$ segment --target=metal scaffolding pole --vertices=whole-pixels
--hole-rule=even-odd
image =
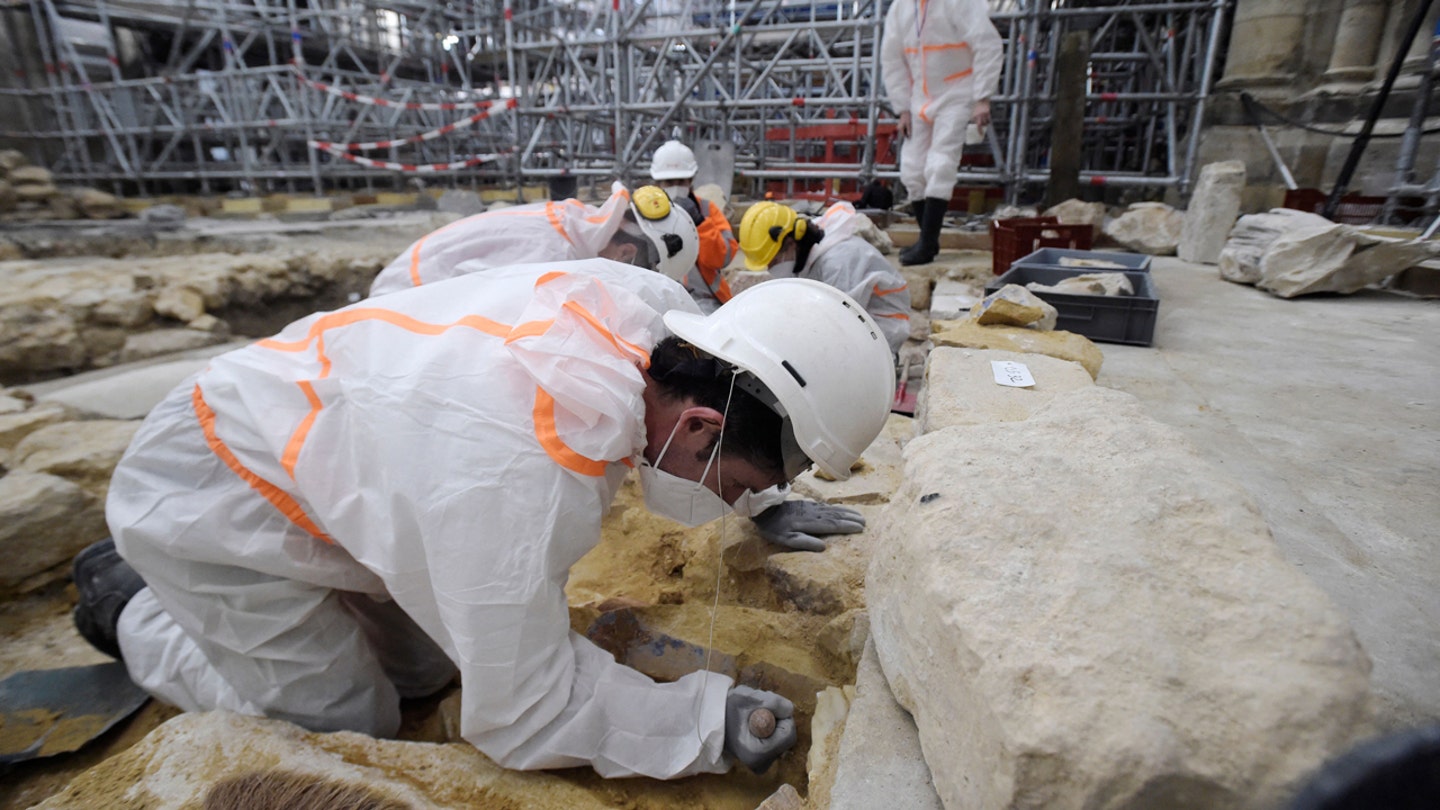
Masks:
[[[46,81],[0,86],[0,94],[55,114],[0,123],[0,135],[32,146],[37,157],[65,145],[51,167],[59,181],[113,186],[118,192],[332,190],[404,182],[419,172],[449,183],[518,186],[562,176],[643,180],[652,149],[670,137],[729,144],[742,190],[830,196],[856,194],[869,178],[898,178],[895,117],[880,85],[878,52],[889,0],[856,0],[843,4],[805,0],[484,0],[459,5],[403,0],[203,0],[161,5],[150,0],[29,0],[47,71]],[[965,187],[1001,186],[1011,202],[1039,198],[1048,179],[1058,42],[1068,29],[1092,28],[1081,173],[1090,185],[1184,188],[1192,180],[1201,117],[1216,65],[1226,0],[1185,0],[1076,5],[1067,0],[992,0],[992,17],[1007,46],[989,143],[969,149],[956,177]],[[132,65],[117,59],[120,32],[147,57]]]

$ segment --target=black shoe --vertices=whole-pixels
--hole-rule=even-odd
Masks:
[[[71,574],[80,596],[72,614],[77,629],[81,636],[95,648],[118,660],[122,658],[118,644],[117,627],[121,611],[134,595],[145,586],[143,579],[119,554],[112,539],[108,538],[89,546],[76,556]]]

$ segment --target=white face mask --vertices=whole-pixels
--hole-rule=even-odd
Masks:
[[[659,465],[670,445],[680,424],[678,420],[653,466],[642,458],[638,468],[646,508],[653,513],[663,516],[689,527],[695,527],[719,518],[731,511],[731,507],[719,496],[701,483],[706,478],[719,450],[718,441],[703,471],[701,481],[686,479],[659,469]]]
[[[689,185],[665,186],[665,191],[671,200],[677,200],[688,197],[690,194],[691,190]]]
[[[769,271],[773,277],[780,278],[787,278],[794,274],[796,265],[794,258],[777,262],[769,267]]]
[[[742,517],[752,518],[769,508],[774,503],[765,503],[761,497],[761,493],[757,493],[747,488],[736,500],[731,507],[734,513]]]

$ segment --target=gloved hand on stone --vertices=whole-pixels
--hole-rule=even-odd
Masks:
[[[744,686],[735,686],[728,692],[725,711],[725,751],[756,773],[763,773],[775,759],[794,746],[797,736],[791,701],[777,694]],[[751,714],[759,709],[767,709],[772,713],[775,721],[772,733],[767,737],[759,737],[752,728]],[[754,728],[763,729],[758,717]]]
[[[751,519],[764,540],[798,551],[824,551],[827,543],[815,535],[860,533],[865,528],[865,519],[861,513],[851,508],[806,500],[788,500],[764,511]]]

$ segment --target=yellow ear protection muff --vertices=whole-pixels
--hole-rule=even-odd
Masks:
[[[793,236],[797,243],[804,240],[807,230],[807,220],[803,218],[798,218],[794,224]],[[786,234],[785,229],[781,226],[772,226],[769,230],[769,235],[771,240],[777,243],[781,242]]]
[[[649,185],[638,188],[632,193],[631,200],[635,211],[641,216],[648,220],[653,221],[663,220],[671,214],[671,200],[667,193],[658,186]]]

